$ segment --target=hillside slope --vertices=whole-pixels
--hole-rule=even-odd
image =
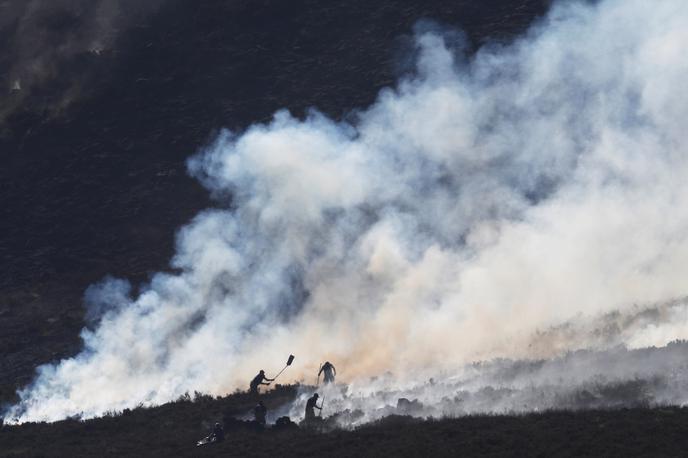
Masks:
[[[254,402],[248,394],[242,393],[216,399],[201,396],[194,400],[183,400],[153,408],[140,408],[118,415],[86,421],[68,420],[50,424],[27,424],[0,428],[0,457],[129,456],[228,456],[255,457],[282,456],[286,457],[329,456],[412,456],[425,457],[456,456],[681,456],[688,445],[688,408],[602,410],[571,412],[547,412],[516,416],[471,416],[452,419],[424,421],[402,416],[392,416],[354,430],[335,429],[324,433],[299,429],[255,431],[231,426],[226,420],[226,440],[222,443],[196,448],[195,443],[209,432],[215,422],[249,414]],[[297,387],[278,387],[263,397],[270,410],[291,403],[296,396]]]

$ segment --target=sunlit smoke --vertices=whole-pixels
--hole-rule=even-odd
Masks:
[[[593,5],[570,2],[559,4],[523,37],[507,46],[488,45],[469,58],[447,45],[442,34],[424,25],[416,30],[417,68],[394,87],[382,91],[374,105],[355,114],[352,122],[337,122],[313,110],[304,120],[279,111],[270,123],[252,126],[244,132],[227,132],[189,161],[189,168],[227,208],[204,211],[179,232],[173,273],[158,273],[137,297],[125,281],[109,280],[88,290],[91,326],[83,331],[84,350],[79,355],[39,369],[35,382],[21,394],[21,402],[6,413],[6,421],[54,420],[73,415],[88,417],[132,406],[166,402],[194,389],[216,395],[241,387],[261,368],[274,375],[290,352],[298,358],[280,380],[313,383],[320,361],[333,360],[352,397],[377,390],[370,378],[387,374],[383,389],[394,397],[421,385],[420,400],[460,399],[454,413],[568,406],[565,397],[610,368],[594,361],[617,357],[613,383],[631,382],[641,366],[635,353],[617,347],[661,346],[688,335],[688,316],[683,305],[688,244],[688,141],[685,124],[688,117],[688,55],[682,50],[688,39],[688,4],[680,0],[609,0]],[[550,360],[542,368],[560,373],[582,369],[583,380],[543,378],[542,371],[525,371],[522,385],[553,386],[549,404],[537,403],[535,394],[504,403],[494,396],[479,397],[480,387],[499,385],[508,366],[496,362],[467,382],[472,362],[497,358]],[[669,384],[669,393],[652,399],[682,404],[688,395],[682,384]],[[594,322],[620,316],[613,338],[604,340]],[[668,346],[651,369],[672,367],[675,354]],[[580,348],[598,351],[600,356],[563,356]],[[668,312],[633,320],[644,307]],[[361,408],[342,399],[340,408]]]

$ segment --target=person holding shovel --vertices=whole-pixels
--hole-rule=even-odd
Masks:
[[[259,385],[270,385],[269,381],[270,382],[274,381],[274,379],[270,379],[265,376],[264,370],[260,370],[260,371],[253,379],[250,383],[250,393],[256,395],[258,394],[258,389]],[[265,383],[266,380],[269,383]]]
[[[316,393],[307,400],[305,414],[305,419],[307,422],[311,422],[315,420],[315,413],[314,409],[322,410],[322,407],[317,406],[317,401],[319,397],[318,393]]]

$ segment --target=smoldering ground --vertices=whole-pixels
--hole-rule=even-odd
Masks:
[[[535,334],[532,345],[570,348],[559,357],[545,359],[497,359],[469,364],[457,369],[437,372],[433,378],[400,382],[400,377],[388,372],[349,384],[303,387],[295,404],[276,412],[276,417],[286,413],[293,418],[302,418],[306,400],[316,388],[324,399],[327,426],[347,428],[393,415],[442,418],[484,413],[513,414],[561,409],[576,410],[683,405],[688,384],[688,364],[685,355],[688,345],[685,340],[671,342],[663,347],[648,346],[647,338],[655,329],[676,323],[678,316],[685,315],[688,305],[685,299],[656,306],[631,308],[624,313],[616,312],[588,320],[578,319]],[[591,349],[575,349],[576,342],[586,342]],[[644,340],[632,345],[630,336]],[[533,356],[539,352],[536,348],[531,348]]]
[[[133,297],[126,282],[107,281],[90,289],[93,325],[83,331],[84,351],[75,357],[39,368],[37,378],[5,416],[8,421],[53,420],[76,414],[88,417],[134,405],[161,403],[193,390],[217,394],[242,386],[262,367],[269,372],[290,352],[299,358],[287,375],[293,380],[312,376],[323,359],[334,361],[353,391],[375,392],[369,378],[389,372],[395,377],[384,388],[396,396],[403,387],[424,386],[420,403],[465,390],[463,375],[473,361],[553,359],[542,365],[564,375],[559,382],[540,382],[538,370],[525,383],[552,387],[551,405],[569,406],[564,395],[604,374],[605,365],[577,364],[597,357],[562,357],[578,349],[601,352],[619,361],[615,384],[636,380],[638,353],[611,350],[584,326],[553,346],[540,343],[567,323],[588,323],[614,313],[629,317],[639,307],[663,307],[686,295],[684,262],[688,253],[688,194],[685,125],[688,90],[682,82],[688,65],[681,46],[688,37],[688,6],[679,0],[643,1],[606,0],[595,4],[560,2],[529,33],[507,46],[489,45],[467,58],[456,41],[422,24],[416,32],[416,70],[380,94],[375,104],[352,115],[348,122],[331,120],[314,110],[304,120],[279,111],[270,123],[253,126],[243,132],[225,132],[189,161],[189,168],[228,209],[204,211],[178,233],[177,253],[171,264],[179,274],[158,274]],[[662,346],[686,336],[686,315],[676,306],[670,321],[648,315],[616,336],[618,346]],[[460,397],[464,411],[540,408],[535,391],[521,390],[522,395],[507,402],[493,396]],[[673,349],[651,351],[656,371],[678,366]],[[493,386],[500,364],[484,370],[473,386]],[[683,404],[686,390],[677,382],[661,401]],[[580,366],[586,378],[568,384]],[[453,380],[457,382],[426,384],[427,379]]]
[[[428,380],[402,383],[391,373],[347,385],[319,386],[326,427],[350,428],[392,415],[406,415],[421,418],[444,418],[486,413],[497,414],[516,414],[562,409],[570,410],[668,406],[685,403],[688,371],[685,355],[688,346],[683,340],[661,348],[647,348],[631,350],[621,347],[601,351],[581,350],[548,360],[497,360],[469,365]],[[313,388],[304,388],[294,404],[275,413],[274,418],[286,414],[295,419],[302,419],[306,400],[313,393]]]

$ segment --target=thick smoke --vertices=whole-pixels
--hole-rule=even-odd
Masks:
[[[137,297],[126,282],[108,281],[89,290],[92,327],[83,331],[84,351],[75,357],[39,368],[37,379],[6,414],[6,420],[54,420],[77,414],[87,417],[135,405],[162,403],[193,389],[219,395],[241,386],[261,368],[274,375],[290,352],[298,359],[281,380],[313,383],[319,361],[332,360],[353,393],[375,393],[380,382],[395,400],[402,387],[424,386],[421,401],[449,399],[458,404],[454,412],[501,410],[499,396],[480,390],[517,380],[520,387],[559,386],[548,399],[525,393],[523,402],[502,404],[514,410],[570,405],[565,394],[601,378],[618,383],[634,381],[645,360],[656,362],[640,375],[647,380],[673,366],[676,352],[669,347],[644,360],[623,347],[661,346],[688,335],[685,276],[688,256],[688,87],[684,84],[688,61],[682,45],[688,41],[688,4],[681,0],[608,0],[592,5],[570,2],[556,6],[535,28],[509,46],[488,46],[469,59],[447,46],[441,34],[418,29],[416,72],[380,94],[376,104],[356,114],[351,122],[336,122],[314,111],[302,121],[282,110],[269,124],[253,126],[243,133],[226,132],[188,163],[191,172],[232,209],[206,211],[179,232],[174,274],[158,273]],[[681,404],[688,393],[680,384],[661,384],[672,393],[651,398]],[[472,361],[508,359],[474,368]],[[581,348],[601,352],[568,354]],[[341,408],[359,408],[342,401]]]

